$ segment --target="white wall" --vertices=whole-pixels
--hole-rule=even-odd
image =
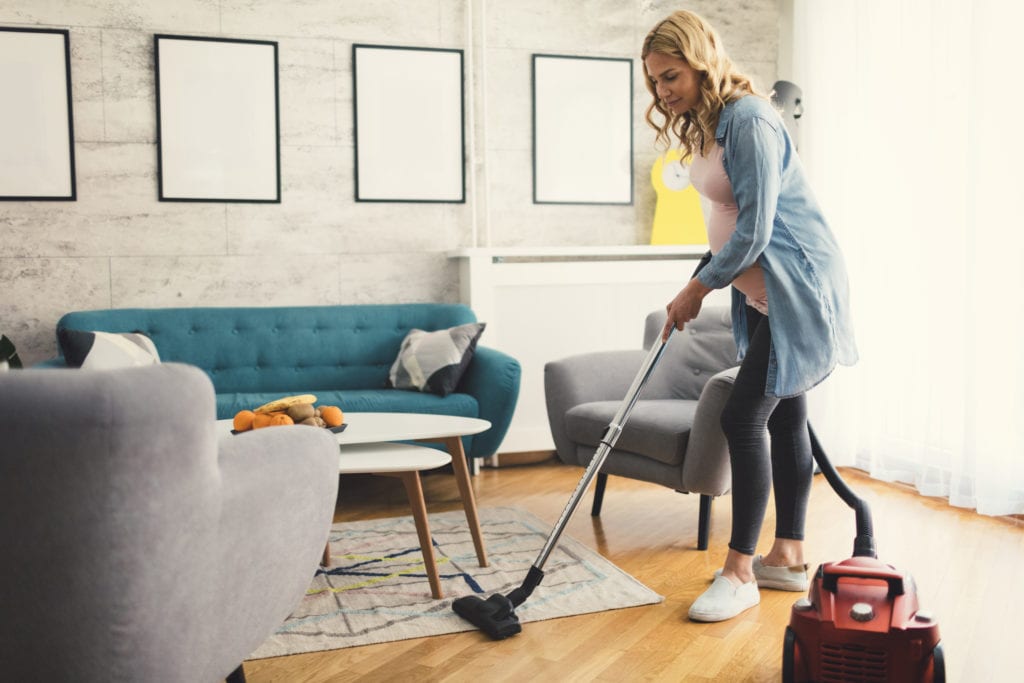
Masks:
[[[558,246],[643,244],[648,241],[654,198],[647,176],[654,160],[653,135],[642,119],[648,99],[636,53],[647,30],[680,4],[658,0],[471,0],[471,22],[467,20],[467,0],[260,0],[146,0],[130,3],[96,0],[0,0],[0,25],[70,28],[78,202],[0,202],[0,330],[14,341],[27,364],[54,354],[54,324],[64,311],[108,307],[218,305],[272,305],[441,301],[458,300],[458,270],[444,252],[464,246]],[[282,198],[280,205],[157,202],[153,49],[153,33],[275,40],[279,42]],[[465,49],[472,58],[475,111],[475,190],[465,204],[383,204],[354,202],[350,54],[352,42]],[[535,52],[635,58],[635,203],[631,206],[532,205],[530,54]],[[715,23],[735,60],[766,90],[777,77],[779,0],[698,0],[684,4]]]

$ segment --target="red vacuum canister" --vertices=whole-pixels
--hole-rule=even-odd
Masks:
[[[794,604],[785,636],[783,660],[783,682],[838,682],[842,681],[875,682],[945,682],[943,653],[937,623],[931,614],[919,609],[916,588],[910,575],[871,557],[855,557],[838,562],[825,563],[818,568],[807,596]]]
[[[911,576],[877,559],[869,507],[842,479],[825,454],[813,430],[808,425],[812,454],[831,487],[855,512],[857,532],[854,541],[853,558],[820,564],[810,585],[807,597],[794,603],[784,640],[782,678],[784,683],[838,683],[842,682],[945,683],[945,665],[938,625],[931,613],[920,610],[915,582]]]

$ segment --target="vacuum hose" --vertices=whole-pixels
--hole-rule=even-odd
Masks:
[[[813,457],[829,484],[845,503],[854,510],[855,514],[857,534],[855,538],[853,556],[877,558],[873,535],[873,526],[869,507],[866,501],[857,496],[840,476],[826,455],[814,431],[808,422],[808,429]]]

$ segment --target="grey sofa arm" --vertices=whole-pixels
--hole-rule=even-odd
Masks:
[[[292,427],[218,441],[213,386],[200,368],[172,363],[107,371],[21,370],[0,374],[0,540],[5,552],[4,582],[0,582],[0,661],[5,680],[145,681],[221,681],[276,628],[305,593],[318,564],[336,500],[337,446],[327,431]]]
[[[682,479],[684,490],[712,496],[721,496],[731,489],[731,473],[728,446],[720,422],[721,412],[731,393],[738,367],[733,367],[714,374],[703,387],[697,406],[683,462]]]
[[[574,406],[587,402],[607,400],[620,400],[624,398],[647,353],[643,349],[632,350],[594,352],[577,355],[545,364],[544,375],[546,404],[549,423],[559,459],[568,464],[578,465],[575,446],[566,434],[564,419],[566,412]]]
[[[218,629],[213,642],[236,644],[238,651],[251,652],[261,644],[266,634],[260,635],[260,624],[281,624],[294,611],[318,567],[331,528],[338,491],[338,446],[332,434],[322,429],[296,427],[284,429],[266,429],[220,438],[218,452],[223,500],[217,535],[217,591],[211,591],[211,621]],[[210,670],[208,680],[219,680],[226,672]],[[237,595],[261,596],[259,600],[238,600]]]

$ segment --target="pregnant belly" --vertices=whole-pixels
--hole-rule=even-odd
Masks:
[[[763,269],[756,263],[742,273],[731,284],[747,297],[747,303],[763,314],[768,315],[768,304]]]

